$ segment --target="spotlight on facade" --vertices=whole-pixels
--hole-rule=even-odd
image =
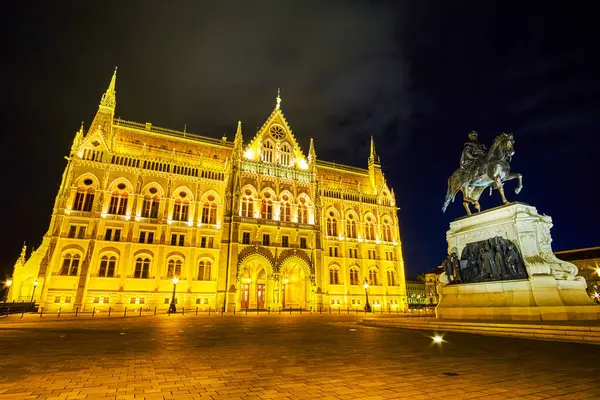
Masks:
[[[254,151],[251,149],[249,149],[244,152],[244,157],[251,160],[254,158]]]
[[[363,286],[365,289],[368,289],[369,285],[366,281]]]
[[[284,284],[287,284],[289,282],[288,278],[286,278],[283,280]]]
[[[251,282],[251,278],[249,276],[247,279],[248,284],[249,283]]]
[[[6,286],[9,287],[11,286],[13,282],[12,279],[8,279],[5,283]]]
[[[600,275],[600,267],[596,268],[596,273],[599,277]]]
[[[175,284],[179,283],[179,279],[178,277],[174,277],[172,280],[172,283]]]

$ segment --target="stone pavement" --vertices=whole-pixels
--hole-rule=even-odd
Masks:
[[[432,345],[431,332],[386,328],[376,328],[354,325],[363,315],[282,315],[265,316],[166,316],[110,319],[0,323],[0,339],[2,354],[0,365],[0,399],[254,399],[452,399],[472,398],[499,399],[571,399],[600,398],[600,351],[593,345],[447,333],[442,346]]]

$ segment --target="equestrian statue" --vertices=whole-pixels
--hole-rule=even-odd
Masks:
[[[455,197],[458,192],[462,191],[463,204],[467,214],[471,215],[469,203],[474,205],[477,211],[481,211],[479,199],[484,190],[489,187],[491,195],[493,189],[498,189],[502,200],[504,204],[508,203],[504,191],[503,182],[518,178],[519,184],[515,191],[516,195],[522,190],[522,174],[510,172],[510,163],[514,154],[514,139],[512,134],[502,133],[495,138],[489,150],[482,144],[478,142],[478,132],[472,131],[469,135],[469,140],[464,146],[460,161],[460,167],[451,176],[448,181],[448,189],[442,209],[443,213]]]

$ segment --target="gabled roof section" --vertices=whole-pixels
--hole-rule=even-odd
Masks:
[[[245,146],[244,151],[245,158],[256,160],[260,160],[260,152],[263,141],[270,140],[276,143],[288,142],[292,148],[292,153],[297,162],[296,165],[303,169],[307,169],[308,163],[307,159],[296,139],[285,117],[281,108],[281,100],[278,90],[278,95],[276,99],[276,106],[249,144]],[[273,135],[281,135],[280,131],[277,127],[283,128],[283,135],[278,138]]]

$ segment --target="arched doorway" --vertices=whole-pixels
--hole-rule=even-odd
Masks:
[[[310,288],[310,272],[307,265],[303,260],[294,257],[285,261],[280,270],[281,307],[286,308],[308,308],[310,303],[310,298],[309,294]]]
[[[249,308],[250,309],[265,309],[270,306],[273,301],[273,296],[270,292],[275,285],[272,284],[272,274],[273,268],[268,260],[260,255],[253,255],[244,260],[240,267],[239,282],[239,295],[237,303],[241,309]]]

